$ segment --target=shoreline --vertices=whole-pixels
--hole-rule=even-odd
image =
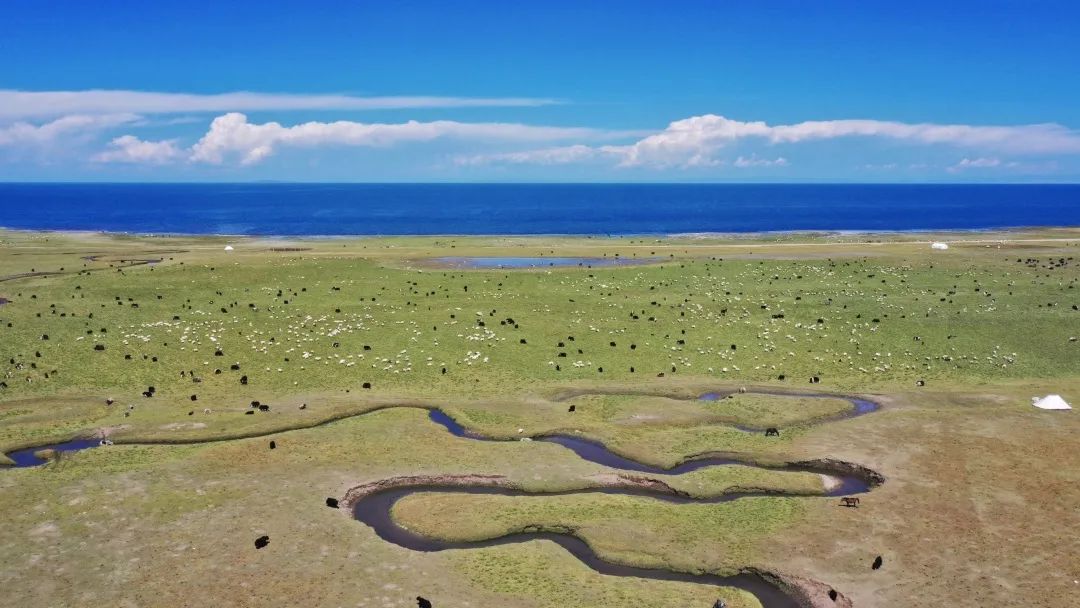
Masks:
[[[975,228],[864,229],[866,230],[808,228],[792,230],[673,232],[591,233],[401,233],[309,234],[231,233],[148,232],[100,229],[22,228],[0,225],[0,233],[33,234],[53,234],[76,237],[113,236],[148,238],[221,238],[259,240],[266,239],[287,241],[304,240],[329,241],[355,239],[359,240],[388,238],[495,238],[538,239],[549,238],[616,239],[643,237],[682,240],[726,239],[742,241],[780,236],[820,239],[843,237],[876,236],[985,235],[999,233],[1007,234],[1046,231],[1079,231],[1075,239],[1070,237],[1026,239],[1030,241],[1066,241],[1080,240],[1080,225],[1035,225],[991,226]],[[912,240],[896,240],[888,243],[920,244],[931,241]],[[850,245],[867,243],[828,242],[827,245]],[[812,243],[764,243],[771,244],[803,245]],[[1005,239],[986,239],[991,242]],[[975,239],[966,242],[981,242]]]

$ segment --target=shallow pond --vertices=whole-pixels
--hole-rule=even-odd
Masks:
[[[15,467],[30,467],[45,464],[47,460],[39,458],[34,454],[45,449],[49,449],[61,452],[71,452],[99,446],[100,439],[77,439],[67,442],[35,447],[27,448],[10,452],[5,454],[15,462]]]
[[[473,269],[521,269],[559,267],[580,267],[585,268],[641,265],[659,262],[660,258],[582,257],[444,257],[432,259],[432,263],[443,267]]]

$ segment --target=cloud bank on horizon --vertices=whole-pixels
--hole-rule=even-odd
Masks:
[[[869,119],[807,120],[786,124],[740,120],[713,113],[674,120],[661,129],[616,129],[498,120],[405,119],[394,122],[346,120],[255,120],[246,113],[271,113],[291,118],[301,113],[468,111],[520,110],[570,102],[542,98],[310,95],[237,92],[212,95],[111,90],[63,91],[0,91],[0,163],[67,163],[82,167],[138,166],[167,177],[177,167],[232,167],[240,176],[283,152],[315,162],[327,155],[338,157],[350,149],[407,150],[420,174],[470,176],[558,167],[575,167],[579,175],[624,176],[640,171],[654,177],[728,177],[749,171],[782,177],[800,164],[799,155],[816,157],[820,171],[822,154],[814,146],[843,145],[844,156],[867,154],[882,160],[859,165],[880,173],[904,169],[935,172],[943,176],[1004,171],[1014,175],[1055,173],[1065,163],[1080,159],[1080,131],[1055,123],[1000,125],[918,123]],[[922,150],[949,161],[936,164],[911,159]],[[888,159],[902,149],[903,163]],[[165,129],[167,137],[153,136]]]
[[[82,91],[34,91],[0,90],[0,120],[51,117],[67,115],[132,113],[139,114],[170,114],[188,112],[236,112],[270,110],[370,110],[424,108],[516,107],[550,105],[559,102],[551,99],[515,98],[486,98],[419,96],[375,96],[278,94],[249,92],[233,92],[217,94],[196,94],[161,92],[95,89]]]

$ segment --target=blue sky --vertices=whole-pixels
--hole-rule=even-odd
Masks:
[[[340,2],[300,3],[235,1],[230,3],[9,0],[0,7],[0,180],[211,181],[283,180],[312,181],[1080,181],[1080,7],[1065,1],[807,2]]]

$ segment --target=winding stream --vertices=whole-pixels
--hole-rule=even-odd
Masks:
[[[486,484],[437,484],[423,482],[413,485],[388,487],[365,494],[351,505],[353,517],[371,527],[381,539],[411,550],[428,552],[458,549],[480,548],[550,539],[597,573],[609,575],[695,583],[738,588],[753,594],[765,608],[800,608],[801,604],[784,590],[755,573],[747,572],[728,576],[632,566],[604,561],[584,541],[568,531],[523,531],[480,541],[444,541],[415,534],[398,525],[391,517],[392,508],[400,500],[413,494],[430,492],[506,496],[549,496],[596,493],[646,497],[678,504],[699,503],[720,503],[750,496],[775,496],[779,494],[759,491],[740,491],[707,498],[694,498],[674,491],[669,487],[611,488],[599,487],[553,492],[537,492]],[[675,476],[711,466],[750,466],[779,471],[819,473],[832,476],[841,482],[824,493],[812,495],[837,497],[867,492],[882,479],[871,471],[854,466],[819,461],[768,466],[727,456],[700,455],[691,457],[670,468],[647,464],[615,453],[599,441],[561,433],[535,435],[528,439],[556,444],[570,450],[583,460],[621,471],[663,476]],[[749,392],[794,397],[841,398],[853,404],[850,410],[804,422],[803,426],[821,424],[864,415],[880,409],[878,404],[861,398],[819,393]],[[68,442],[22,449],[7,453],[17,467],[37,466],[47,462],[33,455],[40,450],[75,451],[99,446],[98,439],[77,439]],[[517,441],[522,438],[491,438],[469,430],[438,408],[428,406],[430,420],[443,427],[454,436],[479,441]],[[702,400],[720,399],[731,393],[710,392],[699,396]],[[420,407],[404,405],[383,407],[355,414],[357,416],[395,407]],[[756,428],[728,424],[747,432],[761,432]],[[186,441],[182,443],[217,442],[221,439]],[[264,435],[273,435],[283,431],[271,431]],[[329,420],[313,426],[337,421]]]
[[[392,507],[400,500],[414,494],[429,492],[509,496],[543,496],[600,493],[647,497],[679,504],[724,502],[748,496],[767,496],[765,492],[736,492],[708,498],[694,498],[683,495],[674,495],[654,489],[594,488],[555,492],[531,492],[515,488],[480,485],[443,485],[422,484],[378,490],[363,496],[352,505],[353,517],[370,527],[383,540],[411,550],[428,552],[455,549],[479,548],[549,539],[559,545],[587,566],[601,574],[705,584],[738,588],[753,594],[764,608],[801,608],[800,602],[780,588],[753,572],[727,576],[631,566],[605,561],[584,541],[570,532],[534,531],[517,532],[495,538],[476,541],[446,541],[418,535],[397,524],[391,516]],[[584,460],[619,470],[657,475],[678,475],[710,466],[750,466],[787,471],[805,471],[832,475],[842,482],[824,494],[828,496],[845,496],[869,491],[876,480],[827,467],[792,464],[767,467],[727,457],[693,457],[667,469],[634,460],[614,453],[600,442],[563,434],[552,434],[532,437],[536,441],[555,443],[572,451]],[[507,441],[485,437],[466,429],[441,410],[434,409],[428,414],[431,420],[443,426],[455,436],[482,441]],[[837,415],[816,419],[813,424],[864,415],[877,410],[879,405],[868,400],[840,396],[852,403],[853,409]],[[832,395],[779,393],[786,396],[839,397]],[[702,399],[719,399],[720,393],[707,393]]]
[[[504,488],[415,486],[388,490],[369,495],[355,505],[353,512],[355,518],[371,527],[379,537],[386,541],[411,550],[427,552],[455,549],[470,549],[529,542],[536,540],[549,540],[559,545],[594,571],[607,575],[696,583],[739,588],[754,594],[765,608],[801,608],[799,603],[780,589],[754,574],[740,574],[728,576],[706,573],[699,574],[662,569],[637,567],[602,560],[585,541],[569,533],[543,532],[518,532],[492,539],[476,541],[444,541],[418,535],[403,528],[394,521],[390,514],[395,503],[411,494],[431,492],[510,496],[536,496],[536,493]],[[677,502],[718,502],[714,499],[698,501],[645,491],[602,489],[584,489],[575,491],[543,493],[547,496],[592,493],[600,493],[644,496]]]

